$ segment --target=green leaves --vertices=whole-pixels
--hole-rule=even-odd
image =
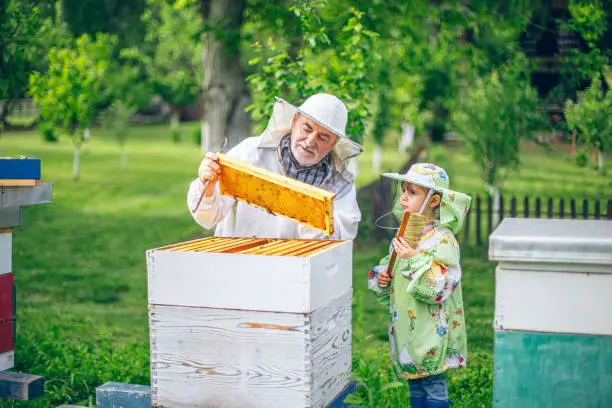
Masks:
[[[570,99],[566,102],[565,109],[565,114],[568,125],[589,148],[595,149],[601,152],[607,151],[612,148],[612,91],[604,92],[602,80],[600,75],[596,75],[592,80],[591,85],[584,91],[578,93],[578,102],[576,103]],[[600,169],[603,173],[603,163],[600,162]]]
[[[529,71],[524,57],[516,57],[511,63],[487,77],[476,82],[472,88],[468,90],[461,103],[453,113],[452,118],[454,128],[470,149],[473,159],[479,165],[482,178],[488,186],[500,188],[509,172],[516,169],[519,163],[519,148],[521,139],[534,139],[534,132],[544,124],[544,117],[538,109],[539,99],[534,89],[529,85]]]
[[[203,44],[201,38],[204,26],[196,0],[147,0],[147,8],[142,18],[146,29],[145,44],[140,50],[141,58],[152,88],[156,93],[160,94],[165,101],[174,107],[186,106],[194,104],[200,95],[200,91],[203,78],[203,70],[201,58]]]
[[[82,141],[82,131],[90,127],[95,118],[96,105],[101,99],[102,95],[101,91],[105,73],[107,72],[112,53],[117,41],[113,36],[99,34],[94,42],[87,34],[79,37],[74,48],[51,48],[49,55],[49,66],[46,73],[33,73],[30,77],[30,92],[35,102],[41,109],[41,117],[42,121],[60,129],[73,137],[74,144],[78,146]]]
[[[377,55],[375,44],[377,33],[364,27],[363,20],[365,16],[363,12],[351,7],[343,9],[341,15],[333,15],[333,21],[343,21],[340,30],[331,36],[328,27],[332,21],[324,19],[323,15],[330,6],[327,0],[319,0],[311,2],[300,2],[290,8],[298,20],[298,30],[301,34],[301,46],[293,56],[290,49],[281,40],[272,36],[255,42],[251,46],[255,56],[250,59],[249,63],[255,70],[247,79],[253,96],[253,104],[248,108],[251,112],[255,123],[260,125],[257,131],[262,131],[274,102],[274,96],[278,96],[291,102],[298,104],[314,93],[323,92],[331,93],[343,100],[349,111],[348,136],[360,142],[365,132],[365,125],[369,115],[368,99],[374,87],[370,74]]]

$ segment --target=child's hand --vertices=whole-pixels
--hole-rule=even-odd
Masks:
[[[379,287],[384,288],[386,288],[389,284],[392,278],[393,274],[389,274],[387,270],[380,272],[377,277]]]
[[[392,242],[398,257],[402,259],[408,259],[413,257],[419,253],[419,251],[413,248],[407,244],[403,237],[398,238],[394,238]]]

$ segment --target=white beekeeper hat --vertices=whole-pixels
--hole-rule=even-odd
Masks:
[[[319,93],[308,97],[301,106],[297,107],[280,98],[276,98],[276,102],[267,127],[262,136],[271,138],[277,136],[281,137],[287,134],[291,128],[291,122],[296,112],[300,113],[324,127],[337,136],[338,140],[334,150],[339,159],[343,161],[347,159],[358,155],[363,151],[363,147],[346,136],[346,127],[348,119],[348,112],[345,105],[340,99],[333,95],[324,93]]]

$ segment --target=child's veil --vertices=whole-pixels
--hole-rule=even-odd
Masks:
[[[415,163],[405,174],[395,173],[385,173],[381,176],[397,181],[394,201],[390,211],[382,215],[376,220],[375,225],[380,228],[391,229],[397,230],[404,213],[400,203],[400,199],[403,191],[402,184],[408,182],[427,188],[431,191],[438,192],[441,196],[441,200],[439,210],[439,225],[450,229],[453,234],[457,234],[462,229],[466,215],[469,210],[471,199],[469,195],[449,189],[449,180],[445,170],[435,165],[427,163]]]
[[[404,214],[404,212],[400,204],[401,195],[403,194],[402,180],[397,180],[392,188],[395,192],[392,203],[387,204],[387,211],[385,212],[376,219],[374,223],[377,228],[392,230],[398,230]],[[382,174],[386,178],[388,173]]]

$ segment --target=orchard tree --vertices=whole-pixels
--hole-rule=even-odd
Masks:
[[[94,42],[86,33],[78,38],[74,48],[52,49],[49,54],[49,67],[47,72],[42,74],[35,72],[30,78],[30,90],[35,102],[41,108],[41,120],[70,136],[74,145],[73,175],[74,179],[78,179],[80,152],[84,138],[84,132],[89,128],[96,118],[96,110],[97,104],[102,98],[102,86],[116,42],[115,37],[99,34]]]
[[[604,175],[604,153],[612,149],[612,92],[609,90],[605,92],[602,85],[601,76],[597,75],[593,79],[591,85],[584,91],[578,93],[578,102],[575,102],[570,99],[566,102],[565,109],[565,114],[568,125],[571,130],[575,131],[580,139],[582,139],[586,146],[598,152],[598,166],[600,174]]]
[[[494,225],[498,223],[500,194],[503,184],[510,173],[516,170],[520,162],[520,144],[522,140],[529,139],[535,140],[534,133],[544,125],[545,117],[538,109],[539,99],[535,90],[530,86],[526,58],[517,56],[511,63],[478,82],[462,96],[462,104],[457,106],[452,116],[454,130],[468,146],[474,161],[479,167],[481,176],[494,201]]]
[[[132,49],[121,50],[118,62],[111,66],[104,78],[103,84],[105,99],[110,101],[110,105],[102,114],[102,122],[115,136],[120,147],[122,168],[127,168],[127,156],[126,145],[129,134],[129,121],[132,115],[136,113],[138,109],[146,106],[151,102],[152,91],[144,76],[144,68],[140,64],[140,59],[134,54]]]

